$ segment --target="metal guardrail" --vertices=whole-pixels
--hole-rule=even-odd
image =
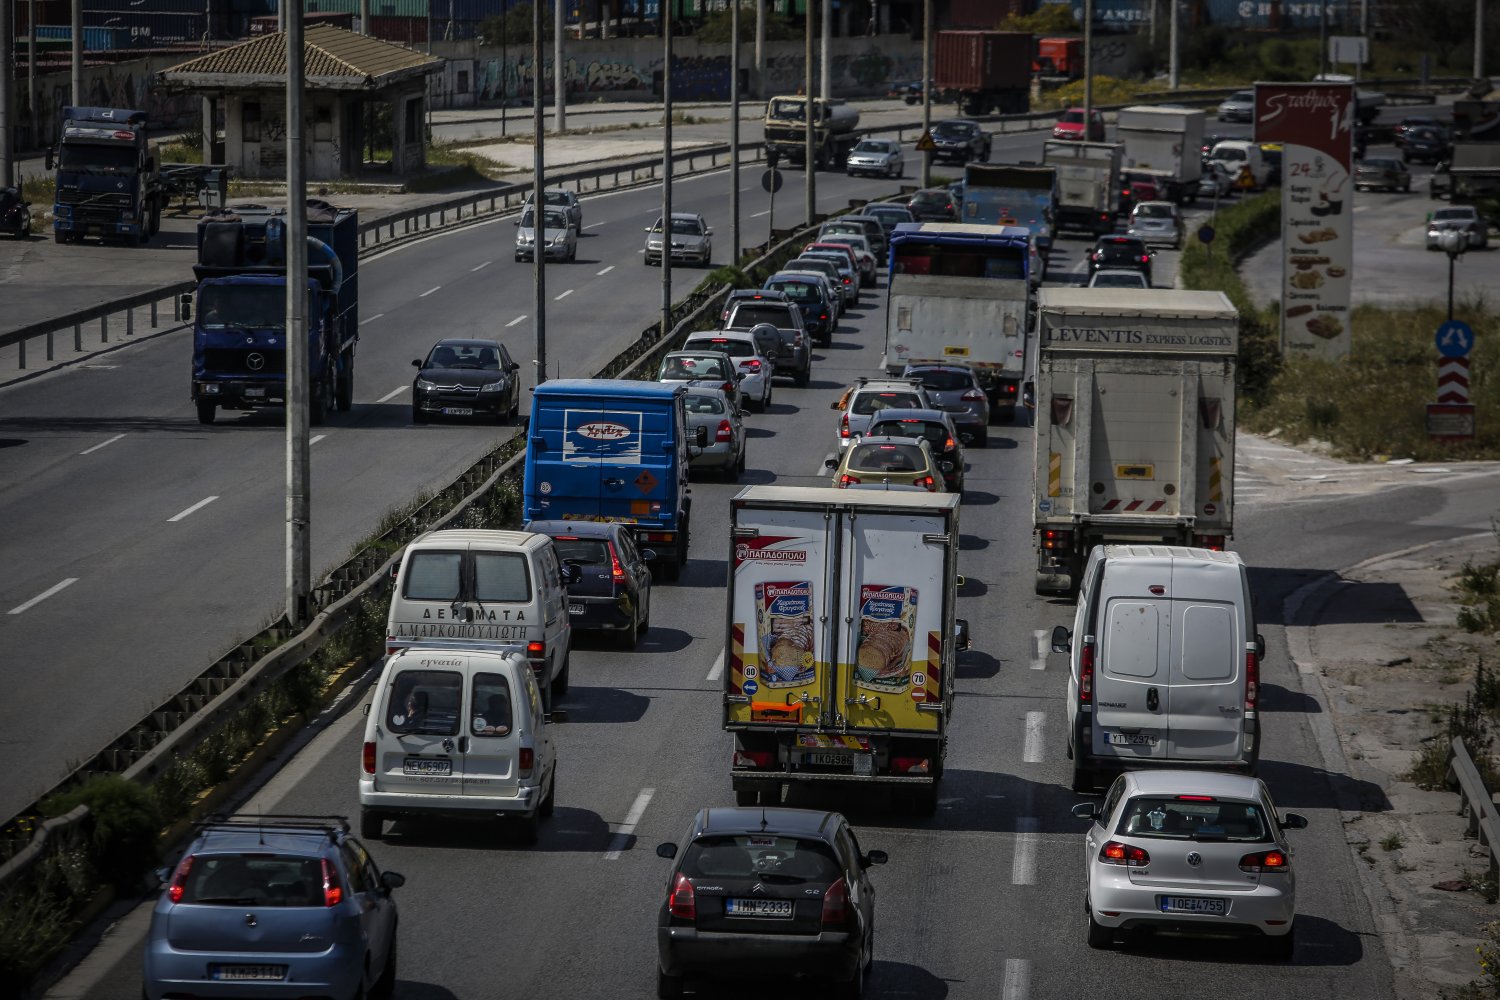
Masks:
[[[1493,888],[1485,896],[1492,902],[1496,901],[1495,887],[1500,887],[1500,834],[1500,812],[1496,808],[1493,798],[1461,737],[1454,736],[1451,743],[1447,779],[1450,787],[1456,786],[1460,796],[1459,814],[1467,819],[1466,835],[1477,839],[1489,852],[1488,884]]]

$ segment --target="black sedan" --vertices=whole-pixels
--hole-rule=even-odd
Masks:
[[[1150,285],[1152,276],[1152,259],[1156,252],[1149,249],[1139,237],[1114,235],[1099,238],[1089,254],[1090,272],[1106,268],[1127,268],[1141,271]]]
[[[513,361],[504,345],[495,340],[447,339],[435,344],[425,359],[411,362],[419,370],[413,382],[412,420],[419,425],[434,416],[460,417],[487,416],[500,421],[514,421],[518,415],[520,393],[519,364]]]
[[[657,557],[653,551],[639,548],[629,526],[619,523],[572,521],[537,521],[529,524],[526,530],[551,537],[560,563],[578,567],[579,578],[567,586],[569,615],[572,628],[615,632],[623,648],[635,649],[640,636],[649,629],[652,575],[648,563]]]
[[[1359,161],[1356,167],[1354,185],[1356,190],[1363,188],[1369,190],[1377,188],[1390,191],[1410,191],[1411,181],[1410,171],[1402,161],[1392,157],[1370,157]]]
[[[839,813],[760,806],[699,810],[683,842],[660,844],[658,856],[675,860],[658,918],[658,997],[680,997],[686,978],[759,979],[784,986],[790,978],[804,976],[835,984],[841,996],[860,997],[874,955],[874,890],[867,868],[888,861],[884,851],[864,852],[847,820]]]
[[[1402,145],[1402,157],[1404,162],[1423,161],[1435,164],[1449,156],[1450,144],[1445,133],[1439,128],[1417,128],[1408,132]]]
[[[935,147],[934,160],[962,163],[988,160],[991,148],[991,139],[978,123],[967,119],[949,119],[935,123],[929,131]]]

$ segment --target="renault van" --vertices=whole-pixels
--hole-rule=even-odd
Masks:
[[[1067,703],[1068,756],[1073,762],[1074,790],[1091,791],[1118,771],[1147,766],[1200,767],[1255,773],[1259,755],[1258,691],[1263,642],[1256,632],[1246,568],[1237,553],[1185,547],[1150,545],[1107,545],[1094,548],[1085,567],[1073,628],[1058,626],[1052,634],[1052,650],[1070,655]]]
[[[473,529],[428,531],[409,544],[397,569],[387,624],[387,654],[393,654],[407,646],[462,642],[477,647],[518,645],[529,660],[550,706],[552,697],[567,693],[571,636],[566,587],[578,569],[561,566],[550,537],[526,532]]]
[[[522,645],[484,649],[447,643],[404,648],[389,657],[367,705],[359,789],[362,837],[373,840],[383,837],[385,821],[425,817],[500,817],[513,824],[519,839],[530,844],[537,838],[539,820],[552,815],[555,801],[555,752],[538,682]]]

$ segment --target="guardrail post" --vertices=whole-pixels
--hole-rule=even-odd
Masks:
[[[150,304],[150,309],[149,313],[150,319],[150,325],[154,330],[158,325],[158,300],[153,300]]]
[[[49,330],[46,336],[46,359],[50,361],[54,360],[54,331]]]
[[[125,336],[130,337],[135,337],[135,310],[132,306],[125,309]]]
[[[445,225],[446,221],[446,209],[440,207],[439,218],[439,226]],[[428,217],[429,227],[430,229],[430,213]]]
[[[100,317],[100,327],[101,343],[108,343],[108,316],[106,315]]]
[[[23,339],[18,342],[19,355],[18,353],[18,367],[21,371],[26,369],[26,341]]]
[[[74,351],[80,354],[83,350],[81,340],[81,323],[74,323]]]

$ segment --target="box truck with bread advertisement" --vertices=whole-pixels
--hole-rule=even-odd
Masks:
[[[778,804],[783,788],[795,782],[843,782],[885,786],[898,803],[924,816],[935,811],[944,764],[957,654],[967,643],[967,624],[955,619],[960,499],[955,495],[752,485],[732,498],[727,640],[724,656],[723,726],[733,737],[731,780],[739,805]]]

